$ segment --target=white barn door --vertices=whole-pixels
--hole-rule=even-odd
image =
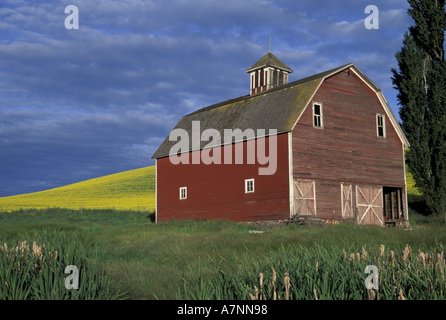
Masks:
[[[352,197],[352,184],[342,183],[341,184],[341,198],[342,218],[345,219],[353,219],[354,217],[354,213]]]
[[[299,216],[314,217],[316,214],[316,201],[315,184],[314,180],[308,180],[298,179],[294,178],[294,215]]]
[[[358,212],[357,223],[361,224],[384,225],[383,212],[383,195],[381,187],[361,186],[356,186],[356,196],[357,200]]]

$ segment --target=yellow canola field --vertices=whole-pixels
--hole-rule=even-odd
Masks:
[[[155,211],[155,166],[151,166],[143,168],[127,171],[93,179],[61,187],[39,192],[0,198],[0,207],[3,212],[29,208],[42,209],[55,207],[73,209],[87,208],[94,209],[111,209],[122,210]]]
[[[29,208],[42,209],[55,207],[73,209],[87,208],[96,209],[106,209],[148,211],[155,211],[155,175],[156,171],[155,166],[150,166],[97,178],[49,190],[33,193],[0,198],[0,211],[11,211]],[[415,187],[415,183],[412,176],[406,169],[407,179],[408,194],[420,195],[419,190]]]

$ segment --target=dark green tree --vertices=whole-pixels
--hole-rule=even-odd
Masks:
[[[415,23],[404,36],[403,46],[396,56],[399,70],[392,69],[394,88],[398,90],[397,96],[400,107],[399,112],[402,123],[402,127],[411,145],[406,155],[407,163],[414,178],[417,186],[423,195],[428,209],[436,216],[445,213],[446,209],[446,70],[444,41],[446,26],[445,0],[408,0],[410,7],[408,13]]]

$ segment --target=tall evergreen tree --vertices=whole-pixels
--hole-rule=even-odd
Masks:
[[[446,212],[446,70],[444,40],[444,35],[446,28],[446,21],[445,0],[408,0],[410,7],[408,13],[413,19],[415,23],[404,36],[403,47],[396,55],[399,70],[392,69],[394,86],[398,91],[397,97],[400,105],[399,115],[402,121],[402,127],[411,145],[410,149],[407,153],[407,163],[418,187],[424,196],[427,207],[435,216]]]

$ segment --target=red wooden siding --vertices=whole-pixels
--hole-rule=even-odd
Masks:
[[[386,138],[377,138],[376,119],[376,113],[385,114],[385,112],[376,95],[354,72],[346,70],[325,80],[322,84],[293,130],[292,135],[293,157],[293,178],[315,180],[317,217],[328,218],[342,218],[342,209],[352,205],[345,202],[341,195],[341,184],[348,185],[391,186],[405,188],[404,161],[402,144],[386,115],[385,122]],[[313,128],[312,103],[322,104],[323,128]],[[356,195],[353,187],[351,198],[355,201]],[[353,203],[354,211],[357,203]],[[350,211],[346,216],[352,216]]]
[[[266,165],[252,164],[247,164],[245,143],[243,164],[182,164],[172,165],[168,157],[157,159],[157,222],[186,219],[215,219],[241,221],[285,219],[289,217],[290,206],[289,201],[289,173],[288,134],[277,135],[277,172],[273,175],[258,175],[258,168]],[[245,179],[255,178],[254,187],[255,193],[245,193]],[[179,187],[187,187],[187,199],[179,200]],[[235,145],[231,145],[232,154],[235,158]],[[268,137],[265,149],[268,150]],[[222,158],[224,154],[223,147]]]

